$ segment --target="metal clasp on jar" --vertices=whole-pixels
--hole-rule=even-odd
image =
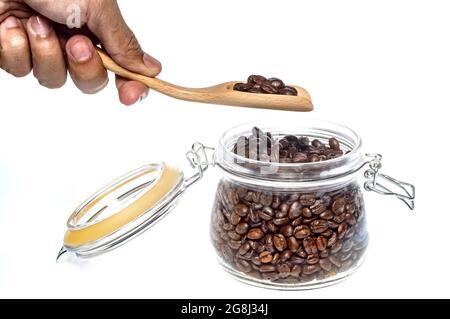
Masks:
[[[192,148],[186,154],[187,159],[190,164],[192,168],[198,170],[195,174],[185,180],[185,186],[188,187],[200,180],[203,176],[204,172],[211,166],[215,166],[215,162],[213,161],[213,157],[208,155],[208,152],[214,152],[215,150],[214,148],[206,146],[198,142],[193,144]]]
[[[374,153],[365,155],[370,159],[367,163],[369,165],[369,169],[365,171],[364,175],[366,179],[364,186],[367,191],[373,191],[379,194],[384,195],[394,196],[402,201],[412,210],[414,210],[415,189],[414,185],[395,179],[390,176],[383,174],[379,172],[382,166],[381,162],[382,160],[382,155]],[[396,187],[398,189],[393,191],[392,186]]]

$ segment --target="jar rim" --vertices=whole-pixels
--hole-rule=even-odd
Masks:
[[[295,121],[291,120],[285,121],[279,126],[272,120],[249,122],[237,125],[228,130],[221,136],[215,157],[216,163],[224,170],[232,174],[244,175],[250,178],[266,180],[285,180],[298,181],[319,180],[327,178],[334,178],[352,171],[359,167],[364,160],[362,152],[362,138],[352,129],[344,125],[335,122],[319,120],[304,119],[300,120],[296,119]],[[275,133],[281,136],[286,135],[306,136],[321,139],[335,137],[348,152],[339,157],[320,162],[294,163],[266,162],[247,158],[233,152],[233,146],[239,136],[249,136],[253,127],[257,127],[261,129],[265,132]],[[260,168],[265,168],[271,173],[265,174]],[[251,169],[241,164],[253,166],[255,168]]]

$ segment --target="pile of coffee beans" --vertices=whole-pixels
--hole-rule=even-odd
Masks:
[[[250,75],[248,78],[247,83],[239,83],[235,84],[233,89],[237,91],[252,93],[274,94],[285,95],[297,96],[298,94],[297,90],[293,87],[287,86],[283,83],[283,81],[277,78],[271,78],[267,79],[266,77],[259,75]]]
[[[339,157],[344,155],[339,142],[336,138],[329,138],[326,144],[317,139],[310,140],[310,138],[303,136],[286,135],[280,138],[273,137],[271,133],[266,133],[254,126],[251,136],[240,136],[235,144],[233,148],[233,152],[247,158],[264,161],[278,161],[281,163],[304,163],[324,161]],[[271,156],[275,149],[277,152],[276,156]]]
[[[296,284],[317,280],[325,280],[356,267],[364,254],[368,241],[363,200],[359,184],[353,183],[332,191],[307,193],[299,192],[289,192],[279,193],[248,187],[225,179],[220,182],[213,211],[211,234],[214,245],[223,262],[239,272],[263,281]]]

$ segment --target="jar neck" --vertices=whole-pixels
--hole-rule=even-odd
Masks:
[[[314,184],[335,184],[344,183],[354,179],[366,160],[362,150],[362,140],[355,132],[348,128],[335,123],[316,121],[309,121],[303,123],[297,121],[293,123],[283,123],[283,129],[273,127],[264,123],[252,123],[241,125],[230,130],[223,135],[215,154],[215,163],[231,178],[257,185],[268,184],[275,186],[289,188],[297,188],[303,185],[314,186]],[[299,163],[281,163],[277,161],[261,161],[247,158],[233,152],[233,148],[240,136],[250,136],[253,126],[258,126],[263,130],[272,134],[275,138],[287,135],[305,136],[325,142],[331,138],[336,138],[340,143],[344,155],[336,158],[319,162]]]

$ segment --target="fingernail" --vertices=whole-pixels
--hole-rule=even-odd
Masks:
[[[141,96],[140,95],[139,102],[141,102],[146,99],[149,93],[149,91],[144,92]]]
[[[158,71],[158,74],[161,67],[161,63],[156,59],[149,55],[145,53],[143,57],[143,61],[146,66],[150,69]]]
[[[38,36],[44,37],[50,34],[50,26],[47,20],[41,17],[37,16],[34,16],[30,18],[30,25],[33,32]]]
[[[81,63],[85,62],[91,59],[92,57],[92,50],[90,46],[84,41],[82,40],[78,40],[73,43],[70,47],[70,53],[75,60],[76,62]]]
[[[19,27],[19,22],[16,17],[10,16],[4,20],[2,24],[6,29],[10,29]]]

